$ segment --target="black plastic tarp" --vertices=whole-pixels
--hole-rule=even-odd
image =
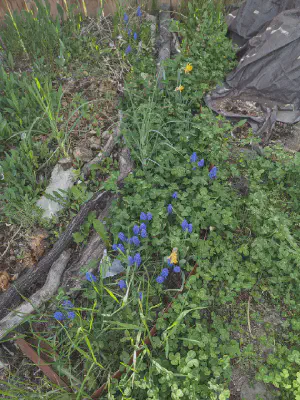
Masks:
[[[215,111],[228,117],[247,118],[256,131],[271,129],[275,121],[293,123],[300,120],[300,0],[247,0],[236,13],[236,18],[229,16],[232,20],[229,24],[229,30],[238,35],[238,41],[242,38],[247,42],[243,47],[242,55],[238,65],[234,71],[227,76],[224,86],[215,90],[206,99],[207,104]]]
[[[244,42],[250,39],[254,36],[270,23],[276,16],[282,12],[287,10],[300,8],[300,0],[250,0],[243,3],[239,9],[227,16],[227,21],[232,37],[235,42],[239,41]]]

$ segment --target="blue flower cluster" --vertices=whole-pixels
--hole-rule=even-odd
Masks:
[[[182,228],[184,232],[189,231],[187,232],[192,233],[193,229],[193,227],[191,223],[187,223],[189,222],[185,219],[184,219],[181,225]]]
[[[204,167],[205,163],[204,159],[201,159],[199,162],[198,159],[198,157],[195,151],[190,157],[190,162],[192,163],[197,163],[198,166],[199,167],[201,168]],[[195,167],[192,169],[194,170],[197,168]],[[198,162],[198,163],[196,162],[198,161]]]
[[[143,221],[151,221],[153,216],[152,215],[150,212],[146,213],[145,212],[141,212],[140,216],[140,220]]]
[[[190,157],[190,162],[193,163],[197,163],[198,167],[202,168],[203,166],[204,168],[205,163],[204,159],[201,159],[199,162],[198,159],[196,152],[193,152],[191,156]],[[212,180],[217,178],[217,174],[218,168],[215,166],[213,166],[209,172],[209,178]],[[194,170],[197,168],[195,167],[191,168]],[[198,164],[197,162],[198,160]]]
[[[161,284],[165,281],[168,276],[170,271],[169,268],[163,268],[159,276],[156,278],[156,282],[160,284]],[[173,272],[178,273],[182,270],[181,269],[179,266],[175,265],[172,264],[168,258],[168,265],[169,267],[173,267]]]
[[[217,172],[218,170],[216,166],[212,166],[214,167],[210,170],[209,174],[209,178],[212,179],[212,180],[217,178]]]
[[[133,256],[128,256],[128,262],[129,266],[137,265],[135,266],[139,267],[141,265],[142,261],[142,259],[140,253],[137,253]]]
[[[118,236],[119,240],[125,244],[133,245],[137,248],[141,246],[141,239],[144,239],[148,237],[146,222],[142,222],[140,225],[135,224],[132,229],[134,235],[128,239],[123,232],[119,232]],[[142,260],[141,256],[138,251],[136,254],[128,256],[128,262],[129,266],[134,266],[138,267],[142,264]],[[141,212],[140,217],[140,221],[151,221],[153,217],[151,212]],[[112,250],[121,252],[124,254],[126,253],[126,249],[122,243],[118,244],[112,244]]]
[[[169,205],[168,203],[167,210],[168,215],[171,215],[173,212],[173,206],[171,203]],[[178,197],[178,193],[176,191],[172,194],[172,197],[175,201]]]
[[[74,304],[69,300],[65,300],[62,302],[62,306],[64,310],[64,312],[60,311],[56,311],[53,315],[54,318],[58,321],[62,321],[66,319],[72,320],[74,319],[76,315],[74,311],[71,310],[74,308]]]
[[[128,27],[127,27],[129,23],[129,17],[127,13],[124,13],[123,20],[127,28],[127,32],[129,37],[131,37],[133,30]],[[139,5],[136,12],[136,16],[140,18],[142,17],[142,11],[140,6]],[[132,52],[132,48],[130,44],[129,43],[127,47],[125,50],[125,55],[127,55]],[[133,40],[136,41],[138,40],[138,34],[139,33],[135,32],[133,34]]]

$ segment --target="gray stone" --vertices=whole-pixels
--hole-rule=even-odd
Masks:
[[[65,196],[60,190],[66,191],[73,186],[76,178],[75,175],[75,170],[71,168],[66,170],[65,171],[63,165],[57,164],[54,168],[51,175],[50,182],[48,186],[45,191],[45,193],[54,196],[54,192],[59,192],[64,198]],[[37,205],[39,207],[43,210],[43,218],[50,218],[58,213],[63,207],[62,205],[53,200],[51,200],[44,196],[43,196],[38,200]]]
[[[119,274],[123,272],[124,271],[124,267],[119,259],[115,259],[112,263],[111,265],[106,272],[104,276],[104,278],[111,277]]]
[[[104,249],[103,256],[100,263],[99,267],[100,271],[100,275],[105,279],[105,278],[112,277],[121,273],[124,271],[124,267],[119,259],[114,259],[112,263],[111,260],[107,253],[107,249]]]

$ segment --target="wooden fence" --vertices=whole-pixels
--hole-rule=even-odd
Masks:
[[[59,3],[63,9],[66,9],[66,5],[75,4],[82,13],[91,16],[95,16],[100,7],[101,2],[102,4],[104,16],[105,15],[113,14],[116,10],[118,1],[120,3],[125,2],[128,4],[128,1],[136,6],[139,4],[145,9],[144,4],[139,0],[48,0],[51,8],[51,15],[56,17],[57,13],[57,3]],[[0,20],[3,20],[4,16],[9,10],[13,11],[15,10],[19,12],[24,9],[33,11],[36,10],[36,6],[34,0],[0,0]],[[176,9],[180,6],[181,2],[186,2],[189,0],[145,0],[146,9],[151,7],[152,1],[158,5],[162,3],[169,3],[172,10]],[[42,3],[46,0],[40,0]]]
[[[93,16],[97,14],[98,8],[99,10],[101,0],[48,0],[50,4],[52,17],[57,15],[57,2],[66,10],[66,5],[75,4],[77,5],[79,10],[89,16]],[[19,12],[24,9],[27,10],[35,10],[36,8],[34,0],[0,0],[0,20],[3,19],[8,10],[15,11],[15,10]],[[103,0],[103,11],[105,15],[111,14],[116,11],[116,0]],[[39,0],[42,2],[44,0]]]

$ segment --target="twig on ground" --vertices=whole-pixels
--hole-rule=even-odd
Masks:
[[[250,313],[250,307],[251,297],[249,294],[247,309],[247,316],[248,324],[248,328],[251,338],[255,339],[255,338],[252,334],[251,328]]]
[[[20,225],[19,229],[18,229],[9,241],[5,250],[0,256],[0,259],[2,259],[5,255],[9,249],[11,244],[16,236],[17,236],[20,231],[22,227],[22,225]]]

